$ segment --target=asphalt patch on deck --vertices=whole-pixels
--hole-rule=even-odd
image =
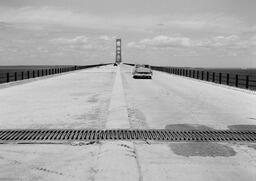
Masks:
[[[256,150],[256,145],[254,144],[255,145],[249,144],[251,145],[247,145],[248,147],[253,149]]]
[[[255,131],[256,129],[256,125],[230,125],[228,126],[229,130],[244,130]]]
[[[205,126],[206,125],[196,124],[168,124],[170,125],[166,125],[165,128],[166,129],[168,129],[180,131],[198,130],[202,131],[213,130],[214,130],[213,128]]]
[[[191,157],[195,156],[204,157],[229,157],[237,155],[233,148],[223,144],[217,143],[200,143],[194,142],[196,143],[191,142],[193,143],[173,143],[169,144],[169,146],[173,152],[177,155],[183,156],[186,157]]]

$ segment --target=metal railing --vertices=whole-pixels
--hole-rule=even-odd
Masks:
[[[189,68],[173,67],[155,66],[151,66],[152,69],[155,70],[164,72],[181,76],[197,79],[214,83],[227,85],[230,86],[237,87],[245,89],[256,90],[256,75],[251,75],[241,74],[233,72],[212,71],[209,69],[200,70],[195,68]],[[133,66],[135,64],[126,63],[124,64]]]
[[[236,87],[247,89],[256,90],[256,76],[251,75],[241,74],[229,72],[212,71],[205,69],[207,70],[201,70],[190,68],[182,68],[166,67],[152,66],[152,69],[155,70],[166,72],[172,74],[188,77],[192,78],[206,81]]]
[[[27,79],[35,78],[39,77],[52,75],[54,74],[58,74],[66,72],[72,71],[89,68],[93,67],[102,66],[110,64],[111,63],[107,63],[105,64],[86,65],[84,66],[62,66],[58,67],[54,66],[49,68],[36,69],[20,70],[4,72],[0,73],[0,84],[5,83],[22,80]]]

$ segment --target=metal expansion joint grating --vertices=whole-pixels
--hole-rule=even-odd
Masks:
[[[181,142],[220,142],[235,141],[256,142],[256,130],[248,131],[217,130],[201,131],[197,130],[181,131],[162,129],[138,130],[123,129],[107,130],[91,130],[85,129],[81,130],[77,129],[26,129],[22,130],[0,130],[0,143],[50,143],[48,142],[59,143],[69,141],[85,141],[108,140],[147,140],[158,141]]]

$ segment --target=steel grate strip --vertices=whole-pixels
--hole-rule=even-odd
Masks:
[[[210,130],[204,131],[196,130],[182,131],[163,129],[122,129],[103,130],[89,129],[26,129],[22,130],[22,129],[13,130],[9,129],[10,130],[0,130],[0,143],[20,143],[18,142],[27,143],[42,143],[55,142],[80,141],[107,140],[150,140],[154,141],[183,142],[226,142],[230,141],[234,142],[238,141],[239,142],[256,142],[256,130],[215,130]]]

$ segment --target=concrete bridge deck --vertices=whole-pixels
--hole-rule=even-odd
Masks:
[[[117,68],[110,65],[67,73],[50,77],[10,84],[0,85],[0,123],[1,129],[40,128],[97,128],[101,129],[122,128],[144,129],[151,128],[166,128],[182,130],[193,129],[256,129],[256,94],[228,88],[160,72],[154,72],[152,80],[133,79],[131,75],[131,67],[123,65]],[[0,145],[0,180],[197,180],[256,180],[256,143],[167,143],[134,141],[102,141],[97,143],[73,143],[69,145]]]

